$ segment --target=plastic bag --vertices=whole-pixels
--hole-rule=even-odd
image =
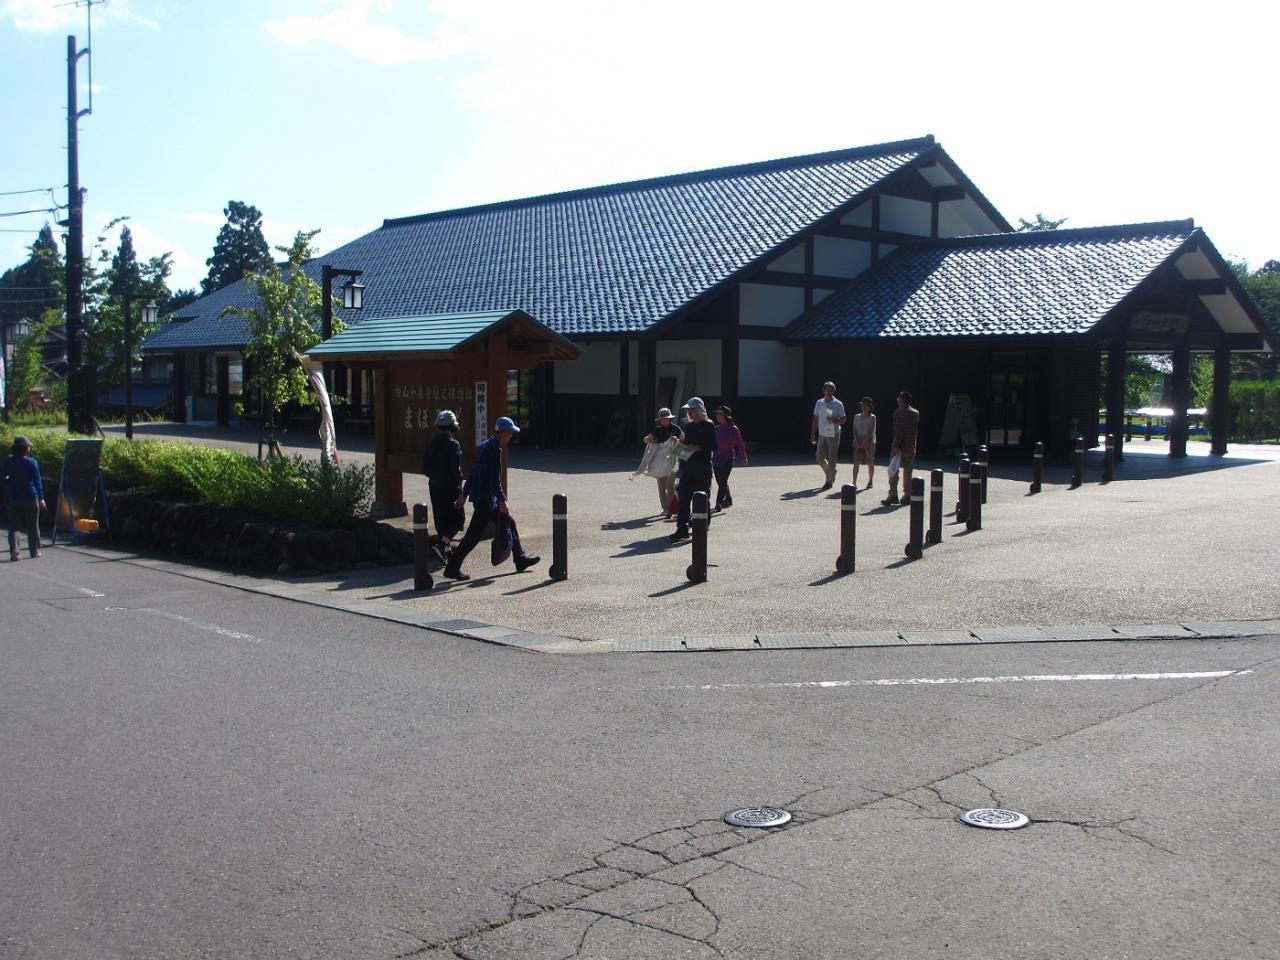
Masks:
[[[491,561],[493,566],[498,566],[510,557],[514,547],[514,524],[507,515],[496,513],[494,520],[496,528],[491,548]]]
[[[649,476],[658,479],[671,476],[675,472],[676,454],[676,443],[675,439],[670,439],[658,445],[647,471]]]
[[[901,466],[901,453],[893,455],[888,464],[888,472],[891,477],[895,477],[899,474]]]

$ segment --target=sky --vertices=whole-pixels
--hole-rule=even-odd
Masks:
[[[298,229],[320,229],[317,244],[325,252],[380,226],[383,219],[584,187],[933,134],[996,207],[1013,223],[1041,212],[1070,226],[1194,218],[1224,255],[1256,265],[1280,257],[1280,195],[1271,177],[1280,137],[1271,115],[1280,4],[1236,0],[1039,3],[701,0],[430,0],[110,0],[92,8],[92,114],[80,121],[80,172],[86,195],[86,255],[110,220],[126,215],[140,257],[173,253],[172,288],[199,286],[229,199],[258,206],[270,244],[287,244]],[[0,0],[0,195],[0,214],[66,202],[66,36],[86,44],[86,8],[63,0]],[[0,271],[21,262],[47,214],[0,216]],[[90,95],[87,63],[80,61],[81,107]]]

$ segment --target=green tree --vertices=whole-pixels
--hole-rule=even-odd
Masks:
[[[1231,266],[1240,282],[1262,315],[1264,321],[1276,339],[1280,342],[1280,262],[1271,260],[1255,271],[1250,271],[1245,262],[1232,262]],[[1261,354],[1233,354],[1233,378],[1265,380],[1276,379],[1280,371],[1280,356],[1275,353]]]
[[[116,300],[134,293],[141,279],[141,275],[129,228],[126,224],[122,228],[116,252],[112,259],[109,274],[108,294]]]
[[[1054,230],[1060,228],[1062,224],[1066,222],[1067,218],[1055,219],[1048,218],[1042,213],[1036,212],[1034,220],[1029,220],[1020,217],[1017,232],[1041,231]]]
[[[196,301],[200,295],[194,288],[180,288],[169,293],[162,302],[157,299],[157,305],[161,314],[167,316]]]
[[[55,384],[51,382],[52,375],[44,365],[44,341],[52,330],[63,322],[62,312],[54,307],[45,310],[39,320],[31,324],[26,334],[19,338],[14,348],[12,367],[8,372],[10,379],[8,388],[10,400],[16,409],[27,405],[27,398],[31,391],[43,385],[54,393],[58,392]]]
[[[209,271],[201,286],[201,294],[208,294],[240,279],[249,271],[261,272],[271,263],[270,250],[261,230],[262,214],[255,206],[231,199],[223,212],[227,219],[218,234],[212,256],[206,261]]]
[[[298,232],[291,246],[276,248],[288,258],[283,267],[271,262],[262,271],[246,273],[245,282],[255,301],[254,306],[225,308],[220,316],[237,316],[244,321],[246,337],[245,355],[252,365],[252,375],[246,387],[261,397],[263,428],[259,444],[259,459],[263,457],[264,443],[268,454],[282,456],[275,435],[280,413],[287,403],[310,403],[316,400],[308,393],[306,376],[297,360],[298,354],[304,353],[320,341],[321,303],[321,286],[304,273],[304,264],[313,257],[312,240],[319,231]],[[335,318],[335,332],[342,328]]]
[[[38,318],[49,308],[64,309],[65,269],[51,227],[45,224],[30,247],[28,261],[0,274],[0,326],[7,326],[19,320]]]

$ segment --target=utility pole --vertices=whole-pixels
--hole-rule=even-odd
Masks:
[[[67,36],[68,204],[66,268],[66,324],[68,371],[68,427],[71,432],[89,433],[91,429],[84,391],[82,332],[83,292],[83,198],[79,182],[78,157],[78,121],[81,115],[77,102],[78,59],[87,51],[78,51],[75,36]]]

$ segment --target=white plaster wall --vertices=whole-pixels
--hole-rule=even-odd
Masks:
[[[814,239],[814,273],[821,276],[832,276],[848,278],[856,277],[871,264],[871,244],[864,241],[835,237],[817,236]]]
[[[931,204],[922,201],[890,196],[881,196],[880,226],[882,230],[920,236],[929,236],[931,231],[931,221],[932,217]]]
[[[739,294],[739,324],[778,327],[784,326],[804,312],[804,288],[752,283],[741,283]]]
[[[804,365],[804,347],[789,346],[776,341],[740,340],[739,345],[739,395],[755,397],[768,396],[798,396],[802,393]]]
[[[575,360],[555,362],[555,391],[559,394],[617,394],[619,389],[619,378],[621,343],[617,341],[596,341],[578,345],[582,347],[582,354]]]
[[[872,224],[872,206],[870,201],[866,201],[861,204],[841,217],[840,222],[845,225],[870,228]]]
[[[658,341],[656,345],[656,360],[659,367],[665,362],[692,362],[696,364],[694,389],[698,395],[720,395],[722,379],[722,348],[720,339],[678,340]]]
[[[804,273],[805,266],[804,245],[800,243],[768,264],[768,269],[791,273]]]
[[[999,228],[970,197],[955,201],[946,201],[939,204],[939,237],[952,237],[999,232]]]

